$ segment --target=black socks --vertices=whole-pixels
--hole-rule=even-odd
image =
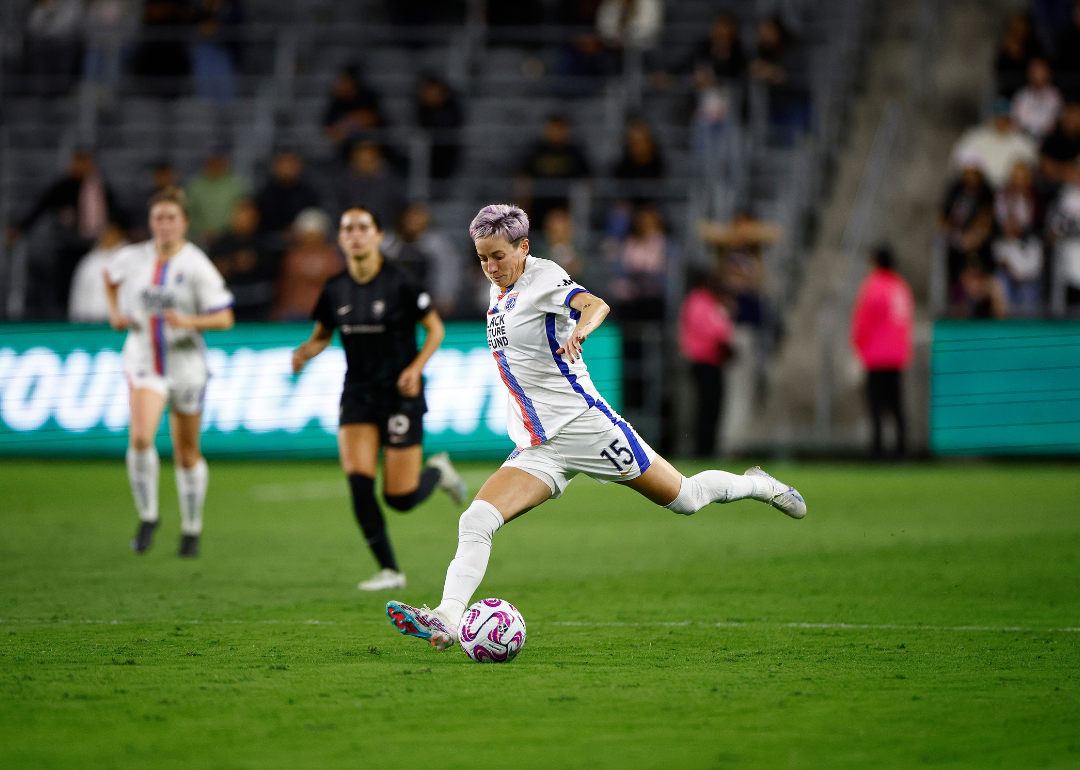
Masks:
[[[436,468],[430,467],[422,470],[418,487],[409,494],[393,496],[384,494],[384,499],[389,506],[399,511],[408,511],[425,500],[430,496],[441,477],[441,472]]]
[[[351,491],[355,517],[375,557],[382,568],[398,571],[398,567],[392,550],[382,514],[374,493],[374,479],[360,474],[349,474],[348,479]]]

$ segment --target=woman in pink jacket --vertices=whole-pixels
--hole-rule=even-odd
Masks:
[[[680,309],[679,324],[680,347],[683,355],[691,364],[697,395],[698,418],[696,422],[695,445],[695,457],[710,457],[714,455],[723,391],[722,367],[730,356],[733,325],[729,315],[721,300],[722,285],[718,275],[710,274],[702,286],[692,289],[686,296]]]
[[[876,459],[882,456],[882,421],[887,412],[894,417],[896,425],[896,457],[903,456],[905,448],[905,425],[901,394],[901,372],[910,363],[912,351],[913,313],[914,306],[912,292],[905,280],[893,268],[893,257],[889,247],[881,247],[871,255],[872,270],[860,287],[853,312],[851,327],[852,343],[867,373],[867,394],[873,426],[872,454]]]

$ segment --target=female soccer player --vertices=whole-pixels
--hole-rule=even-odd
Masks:
[[[348,365],[340,405],[339,456],[350,485],[355,516],[381,569],[376,575],[357,586],[363,592],[406,587],[406,578],[398,568],[374,490],[374,480],[380,447],[384,447],[384,498],[389,507],[407,512],[427,498],[438,484],[457,505],[463,503],[468,489],[445,453],[432,456],[421,472],[424,400],[422,370],[444,339],[444,326],[428,295],[413,284],[398,266],[385,260],[379,249],[384,236],[376,217],[366,209],[354,207],[341,214],[338,242],[347,259],[347,270],[327,281],[313,313],[315,327],[311,337],[294,351],[292,363],[295,373],[330,344],[335,328],[339,329]],[[420,323],[428,332],[423,347],[417,353],[415,324]]]
[[[489,478],[459,521],[459,546],[447,572],[441,604],[433,610],[390,601],[386,611],[400,632],[428,640],[440,651],[454,644],[459,623],[487,568],[493,534],[505,523],[552,497],[559,497],[576,473],[585,473],[605,483],[611,481],[630,487],[658,505],[688,516],[710,503],[751,498],[765,502],[796,519],[806,514],[805,501],[796,490],[754,467],[741,476],[710,469],[687,479],[642,441],[633,428],[608,406],[594,386],[582,357],[582,344],[610,312],[603,301],[576,284],[557,263],[529,256],[528,219],[523,210],[511,205],[492,205],[480,210],[469,228],[483,269],[491,283],[487,325],[489,346],[508,392],[508,429],[517,446],[499,470]]]
[[[152,240],[123,248],[106,267],[106,283],[112,328],[129,331],[123,348],[124,367],[130,390],[129,446],[126,461],[140,526],[130,546],[139,554],[149,549],[158,520],[158,492],[159,460],[154,441],[166,403],[171,403],[170,426],[182,523],[179,555],[197,557],[209,468],[200,453],[200,423],[208,372],[201,332],[230,329],[234,323],[233,298],[222,277],[203,251],[185,239],[188,226],[186,195],[173,186],[157,193],[149,200],[149,224]]]

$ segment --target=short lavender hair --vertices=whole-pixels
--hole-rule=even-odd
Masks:
[[[520,208],[511,204],[493,204],[482,208],[470,224],[469,233],[472,240],[494,237],[502,237],[513,244],[527,236],[529,231],[529,220],[527,214]]]

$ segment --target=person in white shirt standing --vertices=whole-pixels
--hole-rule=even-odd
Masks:
[[[74,323],[103,323],[109,321],[109,308],[104,275],[107,266],[118,252],[129,244],[123,228],[117,222],[109,221],[103,228],[94,248],[80,260],[73,276],[69,297],[68,320]]]
[[[507,420],[509,435],[517,446],[499,470],[489,478],[459,521],[459,546],[446,574],[442,602],[433,610],[391,601],[385,606],[390,619],[402,633],[424,639],[441,651],[454,644],[460,622],[486,571],[494,533],[505,523],[549,499],[559,497],[576,474],[584,473],[600,481],[621,483],[674,512],[689,515],[714,502],[724,503],[749,498],[765,502],[796,519],[806,515],[806,503],[797,491],[755,467],[740,475],[710,469],[687,479],[639,438],[635,430],[604,401],[592,382],[582,355],[582,346],[589,334],[599,327],[610,310],[606,303],[577,284],[557,263],[529,255],[528,218],[519,207],[502,204],[482,208],[469,227],[485,276],[492,282],[487,314],[488,344],[508,394]]]
[[[188,224],[186,195],[174,186],[156,193],[149,202],[149,227],[152,240],[123,248],[106,267],[106,281],[110,324],[115,330],[128,330],[123,350],[124,368],[130,391],[129,445],[126,466],[141,524],[130,546],[139,554],[149,549],[158,520],[158,490],[159,460],[154,441],[166,404],[171,405],[170,428],[182,522],[179,555],[197,557],[202,524],[202,513],[208,482],[208,467],[200,452],[200,423],[206,384],[209,376],[202,334],[205,330],[227,330],[234,324],[233,298],[219,272],[203,251],[186,240]]]

